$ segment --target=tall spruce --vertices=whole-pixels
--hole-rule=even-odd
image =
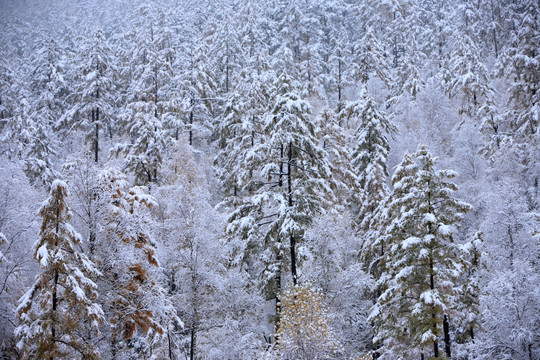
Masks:
[[[392,180],[394,191],[387,209],[389,214],[383,239],[386,249],[380,263],[382,267],[378,281],[380,294],[369,318],[375,323],[376,335],[373,341],[382,343],[381,353],[384,360],[410,354],[424,355],[441,357],[439,342],[444,336],[446,355],[450,356],[451,351],[448,321],[457,310],[454,297],[459,293],[457,279],[464,270],[465,263],[459,247],[454,240],[456,229],[466,212],[470,210],[470,205],[454,198],[452,194],[458,187],[450,181],[457,174],[450,170],[435,170],[436,159],[428,151],[425,146],[420,145],[413,157],[406,155],[403,162],[398,166]]]
[[[17,346],[22,352],[24,358],[57,359],[61,358],[78,359],[99,359],[100,355],[96,347],[99,325],[104,322],[104,315],[100,306],[95,302],[97,297],[96,286],[93,279],[101,274],[91,261],[80,250],[81,237],[70,224],[71,214],[67,204],[67,184],[56,179],[52,184],[49,198],[43,204],[39,213],[42,219],[40,237],[34,246],[34,258],[39,264],[42,270],[33,285],[20,300],[17,310],[21,324],[14,330],[19,340]]]

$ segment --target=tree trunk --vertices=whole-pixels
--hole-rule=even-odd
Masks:
[[[55,325],[56,319],[56,314],[58,302],[57,295],[57,288],[58,284],[59,276],[58,270],[55,271],[54,284],[52,300],[52,313],[53,311],[52,320],[52,328],[51,333],[52,343],[53,349],[56,341],[56,329]],[[49,359],[53,360],[55,359],[52,355]]]
[[[341,52],[339,49],[338,54],[339,58],[338,63],[338,114],[342,109],[342,65],[341,56]]]
[[[193,116],[194,118],[193,112],[194,100],[192,97],[191,102],[191,109],[189,119],[190,126],[189,131],[189,145],[192,146],[193,144],[193,128],[192,130],[193,124]]]
[[[281,280],[281,268],[282,260],[281,251],[279,248],[277,255],[278,270],[276,276],[275,280],[276,284],[276,301],[275,312],[276,310],[275,319],[275,332],[277,335],[278,329],[279,318],[281,311],[280,296],[282,287]],[[278,342],[278,338],[276,334],[276,339],[275,337],[276,345]],[[280,243],[279,239],[277,243]]]
[[[512,229],[511,225],[508,225],[507,228],[507,232],[509,240],[510,253],[509,255],[510,267],[513,271],[514,267],[514,261],[515,245],[513,237]]]
[[[279,179],[278,183],[279,187],[282,187],[283,185],[283,180],[282,180],[284,155],[284,151],[283,144],[281,144],[280,147],[280,155],[279,174]]]
[[[93,255],[95,250],[95,246],[96,234],[94,230],[92,230],[94,229],[90,230],[89,238],[89,242],[90,246],[89,245],[90,255]]]
[[[168,342],[168,352],[169,358],[170,360],[174,360],[173,354],[172,343],[170,333],[170,331],[167,332]]]
[[[494,45],[495,57],[498,58],[498,45],[496,29],[494,27],[492,33]],[[490,5],[491,3],[491,9],[492,21],[495,22],[495,14],[494,9],[493,0],[491,0]]]
[[[225,89],[227,94],[229,91],[229,45],[227,41],[226,48],[226,54],[227,52],[226,61],[226,89]]]
[[[95,153],[95,163],[98,163],[99,142],[99,108],[100,107],[96,106],[95,113],[95,145],[94,149]],[[96,90],[96,100],[98,100],[100,96],[99,87]]]
[[[195,325],[194,323],[191,329],[190,340],[190,360],[194,360],[195,358],[196,337],[196,335]]]
[[[99,142],[99,108],[96,109],[95,126],[95,140],[94,149],[95,163],[98,163]]]
[[[449,330],[449,323],[447,315],[445,313],[444,318],[443,326],[444,336],[445,348],[445,352],[448,358],[451,358],[451,340]]]
[[[289,144],[288,155],[287,169],[288,191],[288,203],[289,209],[292,209],[293,204],[292,191],[292,143]],[[291,272],[293,280],[293,284],[296,285],[297,283],[297,279],[296,256],[296,248],[295,237],[293,233],[290,233],[290,245],[291,267]]]
[[[434,291],[434,278],[433,267],[434,269],[433,259],[430,259],[430,289]],[[437,358],[439,357],[439,352],[438,341],[434,339],[434,345],[433,343],[434,349],[434,357]],[[432,317],[434,321],[433,326],[433,333],[436,337],[438,332],[437,330],[437,326],[436,321],[435,322],[436,316],[433,312]]]

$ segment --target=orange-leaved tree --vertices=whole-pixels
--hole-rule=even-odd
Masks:
[[[136,186],[129,188],[125,175],[116,168],[103,170],[99,175],[99,180],[102,196],[102,205],[103,226],[100,236],[101,253],[106,257],[101,265],[107,289],[106,305],[111,329],[112,357],[121,352],[134,352],[130,356],[155,353],[163,345],[163,335],[172,322],[180,322],[176,316],[174,308],[167,298],[166,293],[159,281],[159,265],[156,255],[156,244],[153,242],[150,229],[148,209],[157,205],[153,197],[145,193],[144,188]]]

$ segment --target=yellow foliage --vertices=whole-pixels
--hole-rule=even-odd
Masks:
[[[333,358],[337,353],[341,352],[341,347],[337,338],[329,325],[330,317],[327,312],[323,294],[311,286],[303,284],[293,287],[287,289],[281,298],[281,311],[277,334],[277,351],[283,356],[287,358],[306,359],[322,359]]]

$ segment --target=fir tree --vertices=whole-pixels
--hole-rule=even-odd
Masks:
[[[106,305],[111,327],[111,350],[113,358],[117,353],[125,352],[134,356],[132,352],[143,354],[158,352],[164,340],[162,336],[170,324],[179,321],[165,291],[159,281],[159,265],[156,255],[156,246],[149,232],[148,225],[144,215],[144,210],[156,205],[153,197],[145,193],[143,188],[139,187],[128,188],[125,176],[115,168],[102,171],[99,175],[100,189],[102,193],[102,229],[98,236],[100,246],[97,250],[103,260],[101,267],[106,276],[103,285],[107,290]]]
[[[395,131],[395,127],[389,122],[386,115],[378,111],[375,107],[374,101],[368,93],[364,92],[361,96],[362,98],[359,103],[354,104],[355,109],[350,111],[352,116],[357,116],[357,127],[353,136],[354,146],[351,163],[353,169],[358,178],[359,186],[362,191],[361,196],[363,197],[360,206],[358,224],[364,231],[367,227],[370,219],[380,202],[386,197],[388,192],[386,182],[387,174],[387,160],[390,149],[387,136]]]
[[[470,209],[470,205],[456,199],[451,195],[458,187],[448,180],[456,176],[451,170],[434,170],[436,160],[422,144],[414,155],[416,164],[407,157],[397,170],[393,178],[394,194],[389,207],[392,217],[386,229],[387,237],[387,250],[384,254],[384,267],[378,282],[382,292],[378,299],[370,317],[376,323],[377,335],[373,341],[383,341],[382,358],[392,358],[407,351],[425,353],[432,346],[434,356],[439,357],[439,340],[443,333],[448,331],[447,320],[456,309],[454,299],[458,292],[457,278],[464,270],[464,264],[459,247],[454,240],[455,227],[459,225],[464,213]],[[450,335],[444,334],[446,355],[450,356]]]
[[[100,132],[107,131],[112,137],[112,125],[115,102],[114,93],[114,78],[115,72],[112,52],[102,31],[98,30],[93,36],[81,39],[80,52],[75,59],[81,62],[76,64],[75,89],[70,97],[71,107],[61,118],[56,127],[64,130],[78,128],[84,132],[86,140],[90,143],[94,154],[94,160],[97,164],[99,159],[100,141]]]
[[[20,325],[14,330],[19,340],[17,347],[23,352],[25,358],[33,358],[54,359],[63,358],[100,359],[93,338],[99,334],[99,326],[105,319],[100,306],[95,303],[97,296],[96,285],[92,279],[100,275],[95,266],[78,248],[81,241],[80,235],[70,226],[71,214],[67,204],[67,186],[64,182],[57,180],[52,183],[50,196],[43,204],[40,210],[40,215],[43,219],[39,238],[34,247],[34,257],[42,269],[34,284],[21,299],[17,311],[19,315]]]

